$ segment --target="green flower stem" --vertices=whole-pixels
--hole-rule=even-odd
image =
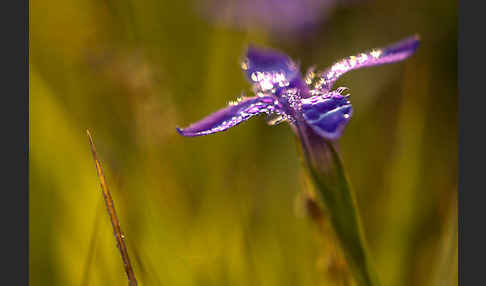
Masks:
[[[379,286],[377,275],[373,270],[369,259],[355,199],[351,190],[338,154],[332,144],[320,138],[313,138],[314,133],[304,127],[299,129],[299,136],[301,139],[304,157],[307,169],[329,215],[331,225],[336,235],[350,269],[353,274],[356,281],[360,286]]]

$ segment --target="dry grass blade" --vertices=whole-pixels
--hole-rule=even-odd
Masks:
[[[119,221],[117,217],[113,201],[104,176],[102,170],[101,165],[98,159],[96,149],[91,135],[88,129],[87,132],[86,130],[88,136],[91,149],[100,182],[102,192],[110,219],[112,224],[118,248],[121,254],[124,266],[124,268],[128,278],[130,286],[137,286],[137,281],[131,265],[126,245],[124,241],[124,236],[120,227]]]

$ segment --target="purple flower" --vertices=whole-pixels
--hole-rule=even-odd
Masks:
[[[405,59],[414,53],[418,46],[419,42],[418,36],[412,36],[389,46],[372,50],[342,59],[323,72],[316,72],[310,68],[303,78],[296,63],[284,54],[271,50],[249,47],[245,59],[241,65],[249,80],[253,84],[254,97],[240,97],[236,102],[230,102],[228,106],[185,128],[176,130],[184,136],[199,136],[224,131],[256,115],[263,114],[272,115],[271,125],[286,121],[299,133],[306,132],[309,138],[309,127],[313,132],[312,137],[321,137],[331,141],[339,138],[350,119],[353,111],[349,98],[349,94],[343,94],[348,88],[341,87],[333,90],[333,86],[340,76],[347,72],[355,69],[400,61]]]
[[[348,89],[341,87],[333,90],[333,86],[339,77],[350,70],[400,61],[405,59],[414,53],[419,43],[418,36],[412,36],[399,42],[380,49],[376,49],[340,60],[323,72],[316,72],[311,68],[303,78],[297,65],[285,55],[275,51],[250,47],[244,60],[241,65],[253,87],[254,97],[240,97],[236,102],[232,102],[226,107],[183,129],[176,128],[183,136],[199,136],[224,131],[256,115],[265,114],[274,116],[270,124],[287,121],[299,137],[302,147],[302,155],[309,174],[329,214],[329,219],[358,285],[371,286],[378,285],[378,279],[370,261],[360,224],[360,219],[355,200],[333,141],[339,138],[352,115],[352,108],[348,95],[342,93]]]

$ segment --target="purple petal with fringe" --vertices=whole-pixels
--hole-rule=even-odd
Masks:
[[[400,61],[406,59],[414,53],[418,47],[419,43],[419,37],[415,35],[383,48],[377,48],[367,52],[357,54],[343,59],[335,63],[328,69],[322,73],[322,80],[317,88],[329,91],[337,80],[344,74],[349,71],[364,67],[375,66]]]
[[[302,112],[304,119],[309,126],[319,135],[330,140],[334,140],[340,137],[342,132],[352,116],[352,107],[346,96],[335,93],[333,95],[328,97],[316,96],[304,99],[302,99],[301,104]]]
[[[290,58],[283,54],[274,50],[257,48],[251,45],[248,49],[246,56],[241,65],[249,80],[256,88],[259,91],[265,92],[270,91],[276,88],[281,88],[288,87],[291,82],[297,78],[300,78],[300,73],[298,67]]]
[[[206,135],[218,132],[224,131],[243,122],[256,115],[263,113],[269,114],[279,108],[275,104],[275,99],[271,96],[265,96],[263,97],[257,97],[245,98],[238,102],[232,103],[227,107],[222,109],[183,129],[177,128],[177,130],[181,135],[190,137]]]

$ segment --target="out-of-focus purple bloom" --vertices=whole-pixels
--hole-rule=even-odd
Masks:
[[[302,136],[309,138],[321,137],[331,141],[339,138],[350,119],[353,111],[348,95],[341,94],[348,89],[342,87],[332,90],[334,84],[339,77],[350,70],[400,61],[412,55],[418,47],[419,41],[417,36],[413,36],[383,48],[379,48],[342,59],[323,72],[315,72],[310,68],[305,77],[301,76],[298,66],[287,56],[276,51],[252,47],[248,49],[246,57],[241,66],[253,86],[253,90],[256,96],[247,98],[242,96],[235,102],[230,102],[229,106],[216,112],[184,129],[177,128],[178,132],[185,136],[199,136],[224,131],[256,115],[264,113],[275,117],[269,123],[273,124],[286,121]],[[309,134],[311,129],[315,134]]]
[[[222,0],[203,0],[199,8],[204,16],[212,20],[240,28],[247,28],[262,27],[270,30],[274,32],[280,32],[284,33],[301,31],[313,27],[330,13],[339,0],[302,0],[298,1],[294,0],[236,0],[232,1]]]

